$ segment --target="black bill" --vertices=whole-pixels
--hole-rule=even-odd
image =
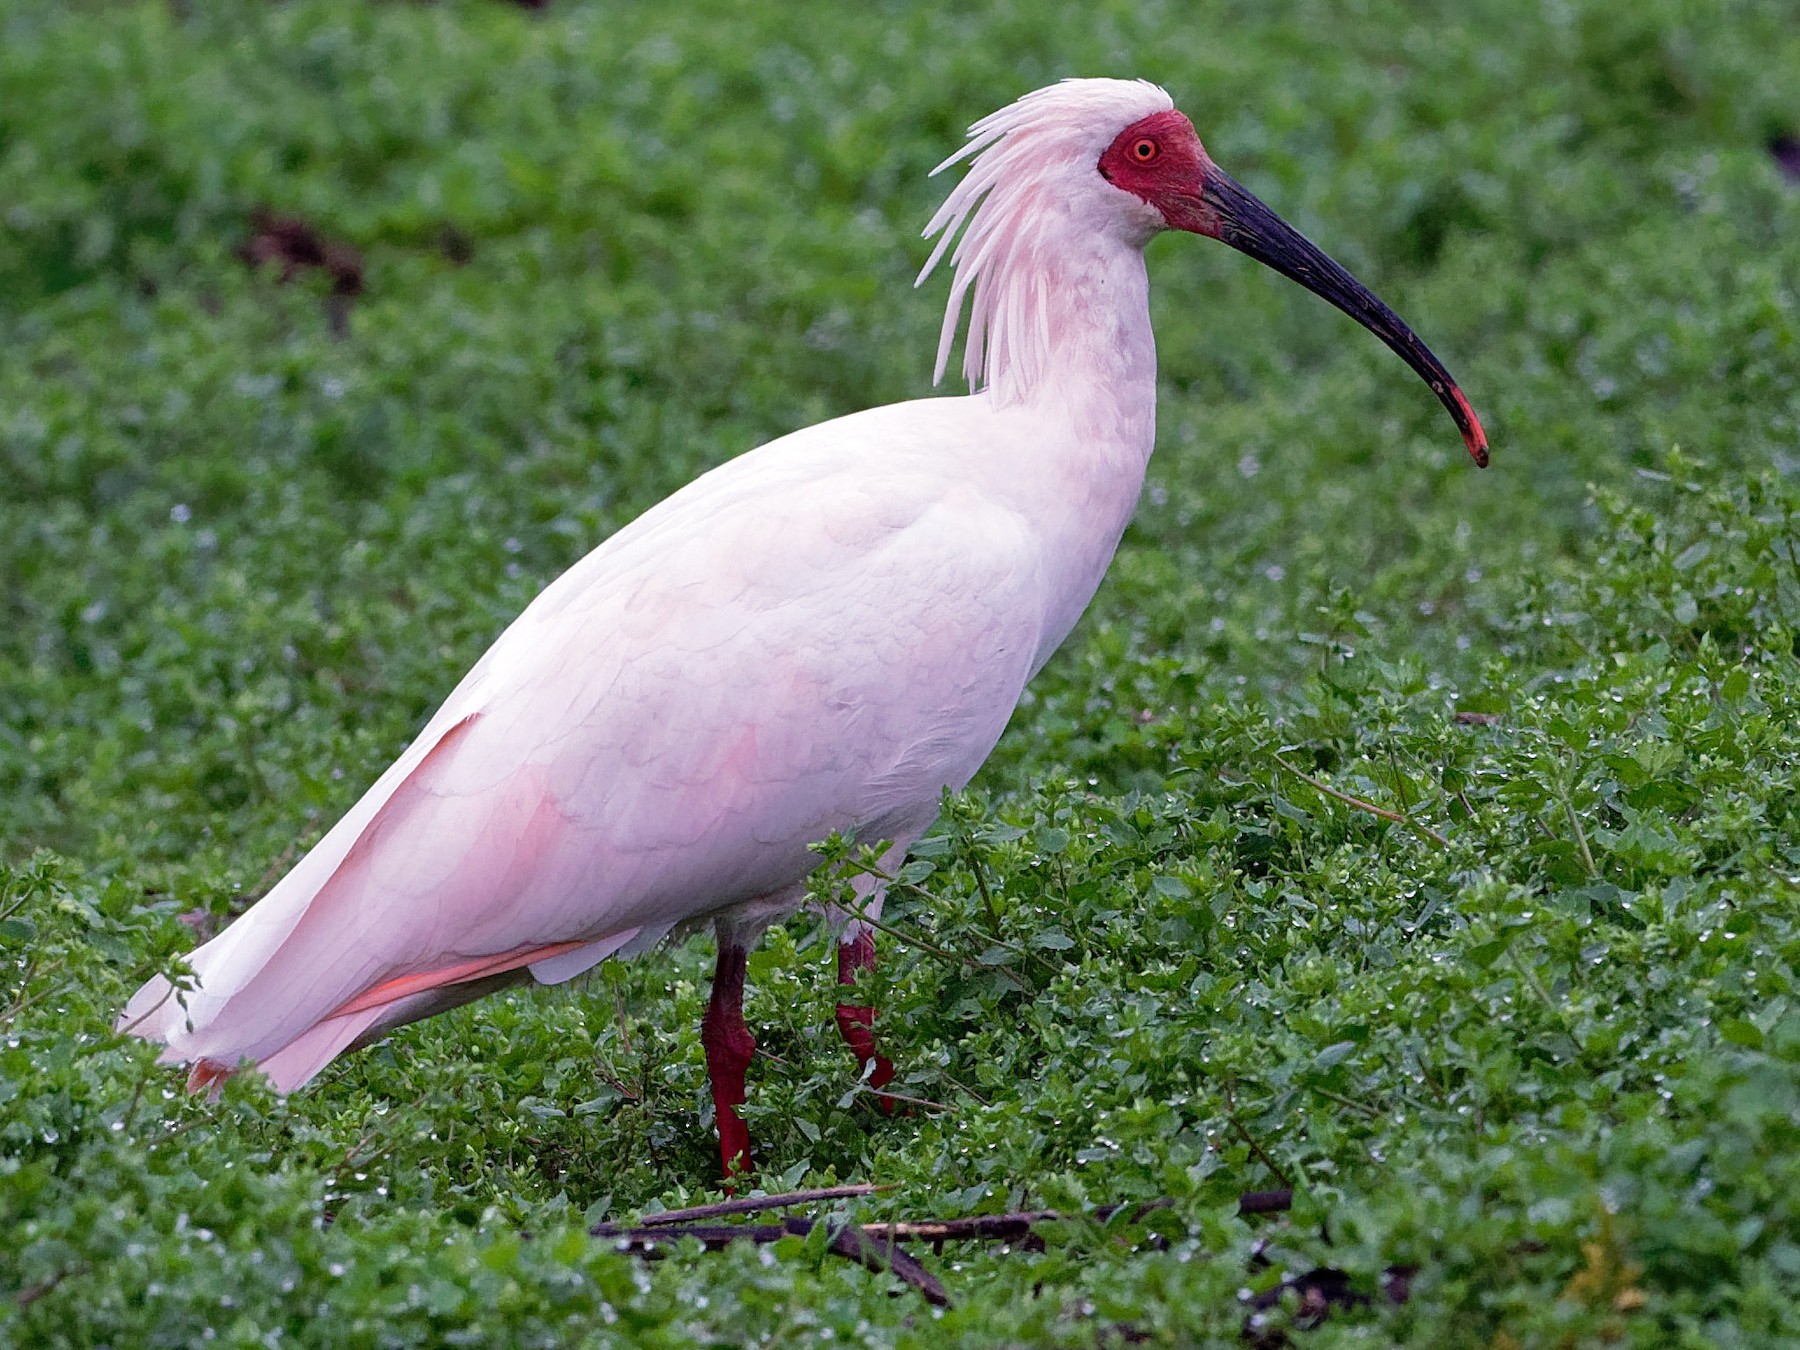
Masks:
[[[1214,237],[1316,293],[1372,331],[1426,382],[1453,417],[1477,466],[1486,467],[1489,461],[1486,437],[1470,405],[1441,362],[1399,317],[1343,268],[1224,172],[1209,164],[1200,197],[1216,216]]]

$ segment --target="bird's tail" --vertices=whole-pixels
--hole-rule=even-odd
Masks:
[[[535,976],[541,983],[560,983],[628,947],[633,954],[659,941],[667,929],[649,935],[635,927],[596,941],[565,941],[450,962],[428,970],[391,977],[359,993],[270,1051],[232,1053],[233,1036],[219,1036],[218,1017],[209,1026],[208,1051],[196,1054],[193,1047],[202,1039],[188,1010],[189,994],[178,990],[167,976],[154,976],[136,992],[118,1019],[115,1029],[166,1045],[159,1063],[191,1063],[188,1089],[217,1091],[226,1076],[246,1062],[259,1069],[282,1094],[304,1085],[342,1052],[370,1043],[395,1027],[434,1015]],[[206,990],[210,942],[189,957],[196,976],[196,993]]]
[[[405,830],[431,802],[430,784],[477,718],[473,715],[427,728],[411,748],[268,894],[188,958],[194,981],[179,989],[165,976],[152,977],[128,1000],[117,1029],[164,1045],[161,1063],[191,1063],[190,1088],[212,1088],[245,1061],[256,1065],[284,1092],[303,1085],[342,1051],[395,1025],[453,1006],[494,987],[494,979],[522,969],[540,955],[532,950],[467,958],[436,950],[427,924],[421,938],[382,899],[383,886],[371,867],[383,833]]]
[[[284,1093],[307,1082],[339,1054],[406,1022],[434,1014],[530,976],[548,984],[566,980],[622,949],[641,950],[663,936],[637,927],[593,934],[525,936],[490,920],[533,881],[533,873],[564,822],[541,782],[523,772],[504,780],[496,792],[446,790],[446,776],[480,713],[428,727],[416,743],[272,890],[222,932],[189,955],[193,986],[178,989],[164,976],[153,977],[132,997],[118,1021],[119,1029],[163,1044],[162,1063],[191,1063],[190,1087],[213,1087],[245,1061],[254,1064]],[[471,852],[469,840],[487,841]]]

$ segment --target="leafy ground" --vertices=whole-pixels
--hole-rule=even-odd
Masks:
[[[0,1332],[8,1344],[1242,1344],[1249,1292],[1326,1265],[1371,1301],[1303,1332],[1292,1296],[1256,1324],[1305,1346],[1775,1345],[1800,1338],[1800,824],[1791,787],[1800,746],[1800,193],[1770,149],[1800,129],[1800,32],[1782,6],[1745,3],[1093,3],[1081,6],[602,4],[24,3],[0,13],[0,1043]],[[1187,238],[1151,250],[1164,376],[1160,446],[1141,514],[1090,617],[1036,685],[993,762],[910,863],[870,992],[908,1094],[942,1105],[890,1120],[872,1107],[831,1034],[827,942],[806,917],[775,931],[753,962],[750,1017],[764,1046],[748,1109],[768,1187],[871,1178],[894,1188],[855,1213],[918,1217],[1171,1196],[1152,1228],[1063,1227],[1040,1254],[950,1249],[934,1262],[957,1303],[944,1314],[800,1242],[643,1265],[585,1237],[586,1223],[714,1194],[714,1151],[697,1027],[710,957],[703,943],[411,1027],[285,1103],[246,1081],[209,1106],[108,1029],[125,992],[261,887],[361,791],[508,617],[581,552],[703,468],[800,423],[925,391],[942,285],[912,293],[921,225],[944,188],[924,176],[974,116],[1065,73],[1145,74],[1170,86],[1220,161],[1377,287],[1448,360],[1486,418],[1496,467],[1472,471],[1443,413],[1378,343],[1244,258]],[[1298,1198],[1286,1219],[1238,1219],[1238,1193],[1290,1182]],[[1389,1268],[1417,1267],[1403,1306],[1383,1294]]]

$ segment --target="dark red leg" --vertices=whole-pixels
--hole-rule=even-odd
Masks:
[[[743,1017],[743,999],[747,960],[747,947],[721,939],[709,1006],[702,1022],[702,1036],[714,1097],[723,1168],[727,1178],[748,1173],[751,1166],[749,1135],[737,1109],[745,1100],[746,1071],[755,1051],[755,1041]]]
[[[896,1076],[892,1061],[876,1051],[873,1030],[875,1014],[873,1007],[839,1002],[836,1008],[836,1021],[841,1035],[865,1068],[873,1060],[874,1068],[868,1079],[871,1086],[881,1089]],[[840,943],[838,951],[838,984],[854,985],[859,971],[873,968],[875,957],[873,935],[865,931],[850,942]],[[891,1114],[896,1104],[893,1098],[884,1094],[879,1097],[881,1108]]]

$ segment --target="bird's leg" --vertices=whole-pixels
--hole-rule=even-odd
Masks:
[[[727,1178],[748,1173],[751,1167],[749,1135],[737,1109],[745,1101],[746,1071],[755,1051],[755,1041],[743,1017],[743,1000],[748,948],[743,942],[730,940],[721,932],[709,1006],[702,1020],[702,1039],[713,1092],[723,1168]]]
[[[865,1069],[872,1061],[874,1066],[867,1081],[878,1090],[896,1077],[892,1061],[876,1051],[873,1030],[875,1011],[871,1006],[839,1002],[836,1007],[836,1022],[842,1036]],[[853,986],[860,971],[873,969],[875,958],[873,934],[863,928],[854,938],[840,942],[838,950],[838,982],[840,986]],[[892,1114],[896,1104],[894,1098],[882,1093],[878,1098],[883,1110]]]

